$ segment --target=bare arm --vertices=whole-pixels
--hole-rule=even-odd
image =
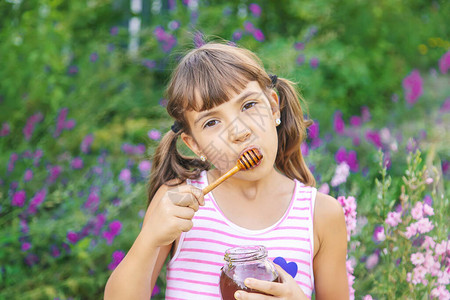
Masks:
[[[105,290],[104,298],[108,300],[119,299],[150,299],[151,293],[157,278],[167,256],[170,251],[172,243],[184,232],[189,231],[193,225],[191,220],[198,208],[199,203],[204,204],[203,196],[200,190],[196,190],[191,186],[181,185],[174,189],[170,189],[164,184],[157,192],[152,200],[145,217],[141,231],[126,256],[113,272],[107,282]]]
[[[314,270],[316,299],[349,299],[348,281],[346,267],[347,241],[346,225],[343,210],[340,204],[333,197],[317,192],[316,203],[314,215],[314,226],[319,238],[319,249],[314,258],[314,262],[313,266]]]

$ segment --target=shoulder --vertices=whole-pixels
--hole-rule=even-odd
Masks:
[[[314,226],[316,230],[319,240],[323,240],[326,236],[334,231],[338,230],[342,230],[342,226],[345,230],[345,218],[342,206],[335,198],[326,194],[317,191],[314,212]]]

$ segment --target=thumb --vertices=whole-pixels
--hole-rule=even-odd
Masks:
[[[281,278],[281,282],[283,283],[287,282],[291,280],[294,280],[292,276],[285,271],[282,267],[275,263],[274,264],[276,269],[278,273],[280,278]]]

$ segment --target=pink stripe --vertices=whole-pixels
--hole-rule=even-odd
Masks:
[[[292,251],[296,251],[303,252],[309,254],[310,254],[310,250],[306,249],[290,247],[267,247],[268,250],[275,250]]]
[[[201,227],[194,227],[190,230],[193,231],[207,231],[216,233],[235,238],[249,240],[265,241],[274,240],[292,240],[309,241],[309,238],[295,237],[285,236],[268,238],[254,237],[247,237],[230,234],[226,232],[211,228]]]
[[[291,216],[287,218],[290,219],[303,220],[307,220],[310,218],[306,217],[301,217]]]
[[[168,300],[185,300],[181,298],[170,297],[166,296],[165,299]]]
[[[311,290],[312,290],[312,287],[300,281],[296,281],[298,284],[303,286]]]
[[[306,198],[297,198],[297,201],[309,201],[310,199],[310,197]]]
[[[277,230],[290,230],[288,229],[297,230],[306,230],[307,232],[308,228],[306,227],[290,226],[284,226],[282,227],[278,227]]]
[[[307,210],[310,208],[308,207],[303,207],[301,208],[297,207],[292,208],[295,210]]]
[[[200,216],[195,216],[194,219],[205,220],[215,222],[222,224],[227,225],[225,222],[217,219],[208,217]]]
[[[224,256],[224,253],[222,252],[215,251],[203,249],[193,248],[182,248],[180,252],[185,252],[183,251],[189,252],[206,253],[210,254],[214,254],[222,256]]]
[[[220,297],[220,295],[219,294],[207,293],[198,291],[194,291],[185,289],[178,288],[167,286],[166,289],[168,290],[172,290],[186,292],[195,294],[208,296],[215,297]]]
[[[211,243],[218,244],[230,247],[235,247],[238,245],[234,244],[231,244],[220,241],[212,240],[214,239],[197,238],[185,238],[184,241],[192,241],[203,242],[207,242]]]
[[[219,273],[210,272],[198,270],[197,269],[179,268],[170,268],[170,271],[176,271],[183,272],[196,273],[204,275],[219,276]]]
[[[218,285],[218,283],[212,283],[200,281],[192,280],[188,279],[180,278],[167,277],[167,280],[180,281],[185,282],[198,284],[203,285],[205,285],[217,287]]]
[[[191,184],[192,183],[204,184],[204,182],[203,181],[191,180]]]
[[[203,260],[194,259],[184,258],[177,258],[176,261],[181,261],[190,262],[206,264],[211,265],[219,266],[223,266],[223,263],[219,263],[211,261]]]
[[[215,211],[215,209],[211,207],[204,207],[200,206],[199,209],[200,210],[204,210]]]
[[[297,274],[300,274],[308,277],[309,278],[310,278],[310,274],[307,273],[303,271],[299,270],[298,270]]]

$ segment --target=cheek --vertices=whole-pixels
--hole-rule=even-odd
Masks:
[[[218,138],[214,139],[211,139],[203,142],[203,152],[206,156],[209,162],[211,162],[217,169],[225,171],[233,167],[237,163],[233,159],[229,153],[229,149],[227,149],[228,145],[225,142]]]

